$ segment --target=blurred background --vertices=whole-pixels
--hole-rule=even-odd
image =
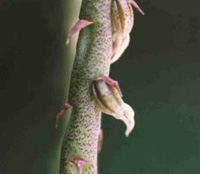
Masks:
[[[104,133],[103,149],[99,157],[99,174],[189,174],[200,174],[200,93],[200,14],[198,0],[136,0],[147,15],[143,16],[135,12],[135,25],[131,34],[131,44],[120,59],[111,66],[111,77],[119,81],[124,96],[124,100],[134,108],[136,125],[129,139],[124,136],[125,127],[123,123],[103,114],[102,126]],[[55,129],[55,115],[62,104],[67,100],[69,81],[69,77],[74,56],[75,38],[67,48],[65,44],[67,31],[76,19],[80,4],[80,0],[71,1],[67,0],[2,0],[0,4],[0,136],[0,174],[11,174],[15,173],[28,174],[58,174],[60,148],[63,135],[70,110],[60,120],[58,130]]]

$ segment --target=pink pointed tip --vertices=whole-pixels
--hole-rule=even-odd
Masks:
[[[145,15],[145,14],[141,9],[137,3],[133,0],[127,0],[128,3],[132,4],[132,5],[140,14]]]
[[[67,43],[68,45],[71,38],[74,34],[78,32],[82,29],[94,23],[92,22],[87,20],[81,19],[79,19],[72,27],[69,31],[67,37],[66,45]]]

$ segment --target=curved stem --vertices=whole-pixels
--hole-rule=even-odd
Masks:
[[[80,15],[80,19],[84,19],[93,22],[93,24],[87,27],[80,32],[72,74],[70,88],[69,101],[73,108],[71,117],[65,135],[62,148],[61,157],[61,165],[60,174],[72,174],[77,173],[77,165],[73,163],[74,159],[81,159],[81,161],[85,161],[85,166],[82,166],[86,174],[97,174],[97,166],[98,136],[100,131],[101,121],[101,112],[94,104],[91,92],[91,88],[93,80],[101,76],[108,76],[109,72],[112,53],[112,41],[111,16],[111,0],[83,0]]]

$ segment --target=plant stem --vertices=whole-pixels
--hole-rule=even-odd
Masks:
[[[112,41],[111,16],[111,0],[83,0],[80,15],[80,19],[85,19],[93,22],[94,23],[81,31],[79,36],[74,64],[71,79],[69,98],[69,102],[73,107],[72,114],[65,135],[62,148],[61,157],[61,165],[60,174],[72,174],[77,173],[77,167],[69,160],[74,159],[81,159],[88,163],[88,165],[85,169],[85,173],[90,174],[97,174],[97,161],[98,139],[101,123],[101,112],[94,104],[91,92],[91,88],[93,80],[101,76],[108,76],[110,68],[110,64],[112,53]]]

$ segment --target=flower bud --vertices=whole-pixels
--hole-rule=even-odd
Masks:
[[[129,43],[129,35],[132,29],[134,21],[133,11],[131,5],[126,1],[128,0],[113,0],[112,3],[111,11],[112,25],[113,46],[113,52],[112,61],[111,63],[115,62],[121,55],[127,47]]]

